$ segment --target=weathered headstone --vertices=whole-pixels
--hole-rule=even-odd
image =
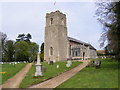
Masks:
[[[53,65],[53,61],[50,61],[50,65]]]
[[[50,59],[49,57],[48,64],[50,64]]]
[[[40,62],[40,60],[39,51],[37,55],[37,60],[36,69],[35,76],[43,76],[42,70],[42,66]]]
[[[70,67],[72,63],[72,61],[70,60],[68,60],[66,66],[66,67]]]
[[[44,66],[42,66],[42,72],[46,72],[46,67]]]
[[[50,61],[48,61],[48,64],[50,64]]]
[[[99,68],[101,64],[101,60],[96,60],[95,63],[95,67],[98,68]]]

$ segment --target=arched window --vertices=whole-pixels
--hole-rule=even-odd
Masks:
[[[53,18],[51,18],[50,23],[53,24]]]
[[[54,48],[50,47],[50,55],[53,55],[53,49]]]

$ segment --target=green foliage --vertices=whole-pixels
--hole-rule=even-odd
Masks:
[[[44,53],[44,42],[42,43],[40,49],[41,47],[41,53]]]
[[[15,42],[11,40],[7,40],[7,35],[1,32],[2,33],[0,33],[2,37],[1,38],[2,45],[1,50],[2,55],[1,55],[3,63],[4,61],[8,62],[12,61],[10,62],[17,61],[28,61],[30,62],[35,61],[39,46],[34,42],[32,42],[29,40],[33,37],[28,33],[27,35],[23,34],[19,34],[17,40],[16,38],[16,42]]]
[[[2,60],[9,62],[10,61],[14,61],[14,56],[15,50],[14,45],[14,41],[10,40],[6,41],[6,42],[4,46],[4,58],[3,56],[4,59]]]
[[[30,62],[35,61],[36,57],[37,59],[37,54],[39,46],[39,44],[38,46],[35,42],[31,42],[30,44],[29,42],[29,60]]]
[[[16,43],[15,46],[15,59],[18,61],[22,61],[20,60],[26,61],[24,60],[31,62],[35,60],[36,58],[36,57],[38,50],[39,46],[34,42],[28,43],[25,41],[20,41]]]
[[[41,45],[40,50],[41,48],[41,52],[40,56],[42,63],[44,60],[44,41]]]
[[[97,56],[104,56],[104,54],[102,54],[98,52],[97,51]]]
[[[2,72],[7,72],[3,74],[2,75],[2,81],[1,79],[2,82],[0,84],[2,84],[7,80],[13,76],[23,68],[26,64],[24,63],[20,63],[15,65],[9,64],[5,64],[1,65],[0,63],[0,68],[2,68]]]
[[[18,41],[20,42],[16,42],[15,45],[15,60],[18,61],[26,61],[24,60],[28,61],[29,59],[29,54],[28,49],[29,51],[29,46],[27,42],[23,41]]]
[[[24,46],[25,45],[26,50],[23,50],[23,48],[19,48],[21,49],[17,48],[19,49],[19,53],[17,50],[19,56],[20,55],[22,56],[18,58],[20,58],[23,60],[28,60],[30,62],[35,61],[38,50],[39,46],[34,42],[32,42],[29,40],[33,38],[32,37],[31,34],[28,33],[27,35],[23,34],[19,34],[18,37],[19,38],[15,40],[17,40],[17,42],[24,41],[23,45],[22,46]],[[18,46],[18,47],[22,47],[20,46]],[[23,51],[24,53],[21,52]],[[26,41],[26,44],[25,43]],[[22,44],[22,43],[21,42],[21,44]],[[17,55],[17,57],[18,57],[18,56]],[[17,60],[17,59],[16,58],[16,60]],[[20,60],[21,59],[19,59],[19,60]]]
[[[41,62],[45,61],[44,60],[44,53],[41,53],[40,56]]]
[[[118,62],[114,62],[110,60],[112,59],[104,59],[102,62],[101,67],[98,69],[97,69],[94,67],[87,67],[83,69],[74,76],[57,87],[56,89],[58,88],[62,88],[60,89],[65,88],[118,88],[119,84],[118,86]]]
[[[39,46],[34,42],[31,42],[30,39],[32,38],[30,34],[28,33],[27,35],[23,34],[19,34],[18,37],[19,38],[15,40],[18,40],[15,42],[11,40],[7,40],[7,35],[2,33],[1,32],[2,38],[1,37],[2,45],[2,52],[1,50],[2,54],[2,61],[8,61],[6,62],[12,61],[10,62],[17,61],[27,61],[31,62],[35,60],[36,58],[36,57],[38,50]]]
[[[32,39],[32,36],[28,33],[27,35],[23,34],[19,34],[16,40],[17,41],[23,41],[30,42],[30,39]]]
[[[30,39],[32,39],[31,35],[28,33],[25,38],[27,38],[25,40],[26,42],[30,42]]]
[[[60,62],[57,62],[52,65],[48,65],[48,63],[44,62],[42,62],[42,64],[45,68],[46,66],[46,72],[43,72],[43,75],[45,76],[38,78],[34,78],[35,70],[35,65],[32,66],[30,70],[27,74],[26,77],[25,77],[20,85],[20,88],[25,88],[34,84],[40,83],[40,82],[55,76],[61,73],[74,67],[75,67],[81,63],[82,62],[72,62],[74,63],[70,66],[72,67],[67,68],[66,66],[66,62],[64,61]],[[61,66],[59,67],[61,68],[56,68],[57,65]]]
[[[19,41],[24,41],[25,39],[25,34],[19,34],[17,38],[19,38],[15,40]]]

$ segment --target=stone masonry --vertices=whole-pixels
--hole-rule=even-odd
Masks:
[[[95,58],[97,57],[96,50],[92,45],[81,41],[67,36],[67,30],[66,19],[66,15],[62,13],[59,11],[54,11],[56,12],[47,13],[46,16],[46,22],[45,31],[45,35],[44,40],[45,38],[44,44],[45,42],[44,47],[44,60],[48,61],[52,61],[56,60],[57,61],[66,60],[72,57],[72,59],[78,59],[82,60],[91,58]]]

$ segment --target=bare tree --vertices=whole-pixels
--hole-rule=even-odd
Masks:
[[[95,14],[97,15],[97,17],[98,21],[102,24],[103,28],[103,33],[100,38],[100,46],[103,47],[104,47],[105,40],[106,42],[107,40],[109,47],[109,51],[114,52],[116,56],[116,59],[119,60],[120,54],[120,47],[119,49],[120,43],[120,36],[119,38],[120,32],[120,1],[116,2],[96,2],[96,4],[98,7]]]

